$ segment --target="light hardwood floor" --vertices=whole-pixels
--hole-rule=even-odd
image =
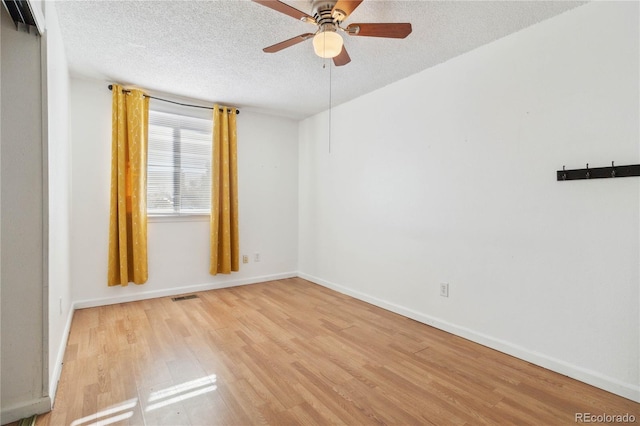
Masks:
[[[168,425],[339,424],[357,425],[374,424],[437,425],[516,424],[548,425],[575,424],[575,413],[633,414],[640,423],[640,404],[636,403],[379,308],[297,278],[198,293],[198,298],[176,302],[165,298],[79,310],[73,319],[54,411],[38,418],[37,425],[79,425],[100,424]]]

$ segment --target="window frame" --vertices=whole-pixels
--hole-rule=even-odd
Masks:
[[[186,106],[177,105],[156,100],[152,98],[149,105],[149,113],[155,112],[207,120],[211,123],[212,133],[213,131],[213,120],[211,107],[203,105],[203,108],[197,108]],[[172,213],[165,213],[149,212],[149,204],[147,199],[147,204],[146,213],[148,222],[174,222],[209,221],[210,217],[210,211],[206,213],[200,212],[191,212],[175,211]],[[176,166],[176,158],[178,158],[178,164],[180,164],[178,151],[175,147],[176,139],[174,127],[174,133],[173,140],[174,146],[173,151],[173,169],[174,173],[180,173],[180,168]],[[147,154],[147,196],[148,194],[148,185],[149,163]],[[191,104],[195,103],[192,99],[187,101]],[[177,138],[179,144],[181,139]],[[185,102],[184,99],[179,102]],[[191,129],[194,130],[202,130],[200,129]],[[149,130],[151,125],[149,122]]]

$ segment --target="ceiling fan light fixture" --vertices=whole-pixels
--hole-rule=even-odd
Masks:
[[[336,31],[323,31],[316,34],[313,39],[313,44],[316,55],[323,58],[333,58],[337,56],[341,53],[343,46],[343,39]]]

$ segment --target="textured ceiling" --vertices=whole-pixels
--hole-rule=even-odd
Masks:
[[[582,4],[574,1],[399,1],[365,0],[343,24],[377,22],[412,22],[413,32],[405,39],[390,39],[343,36],[352,62],[340,68],[316,56],[310,40],[273,54],[262,53],[262,48],[304,33],[315,31],[315,26],[304,23],[248,0],[185,1],[74,1],[58,0],[56,4],[64,43],[72,75],[138,86],[153,92],[237,106],[243,109],[268,113],[298,119],[304,118],[329,108],[350,100]],[[284,2],[307,13],[311,12],[311,1],[288,1]]]

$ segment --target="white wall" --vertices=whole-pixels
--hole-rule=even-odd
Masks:
[[[1,393],[0,423],[4,424],[34,413],[45,412],[50,406],[50,399],[46,397],[45,360],[48,345],[44,338],[46,334],[43,315],[45,287],[43,220],[44,216],[43,157],[42,117],[41,66],[41,39],[32,32],[18,31],[3,6],[1,10],[1,73],[2,109],[1,160],[0,171],[2,208],[1,215],[1,326],[2,344],[0,360]]]
[[[565,165],[570,168],[590,167],[639,163],[638,2],[597,2],[580,7],[338,107],[332,110],[331,154],[328,150],[327,113],[304,120],[300,126],[299,269],[304,277],[635,400],[640,402],[639,340],[640,178],[556,182],[555,171]],[[439,297],[440,282],[450,283],[450,297]]]
[[[47,26],[43,39],[46,46],[47,87],[48,159],[49,214],[48,223],[49,267],[48,296],[49,351],[48,355],[49,395],[54,397],[61,369],[71,317],[70,272],[70,234],[71,212],[70,208],[71,182],[71,150],[68,127],[69,91],[69,79],[67,63],[54,1],[43,3]]]
[[[242,111],[238,117],[239,205],[240,246],[242,254],[250,254],[251,263],[241,265],[240,272],[229,275],[209,276],[209,226],[208,221],[172,222],[150,222],[148,228],[149,280],[145,285],[109,288],[106,283],[108,242],[111,139],[111,93],[107,88],[108,83],[71,78],[70,103],[72,147],[72,207],[71,243],[72,251],[72,299],[81,307],[159,296],[262,281],[295,275],[297,268],[297,239],[298,123],[291,120]],[[252,260],[255,252],[261,253],[261,260],[258,264]]]

